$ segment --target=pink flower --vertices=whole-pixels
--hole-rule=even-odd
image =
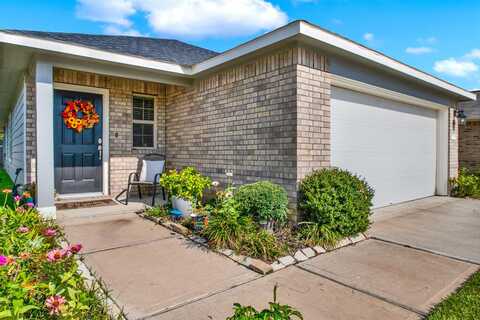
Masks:
[[[22,226],[18,228],[17,231],[17,232],[22,233],[26,233],[30,231],[28,227]]]
[[[61,309],[63,305],[64,305],[66,301],[63,297],[59,295],[54,295],[56,296],[51,296],[45,300],[45,305],[49,311],[50,316],[51,315],[58,315],[61,313]]]
[[[56,236],[57,232],[56,230],[51,228],[48,228],[43,231],[43,235],[47,237],[52,237]]]
[[[4,266],[8,264],[9,260],[6,256],[0,255],[0,266]]]
[[[83,247],[80,243],[76,243],[78,244],[70,245],[68,248],[69,251],[73,254],[75,254],[79,252]]]
[[[65,255],[65,253],[63,249],[54,249],[50,251],[49,251],[46,256],[47,260],[51,262],[56,262],[62,259]]]
[[[34,203],[32,202],[27,202],[26,205],[31,208],[34,207]]]
[[[21,196],[17,195],[14,197],[15,202],[19,202],[21,200]]]

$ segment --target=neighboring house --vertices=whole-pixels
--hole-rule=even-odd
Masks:
[[[474,90],[473,92],[477,97],[476,101],[461,102],[458,108],[464,111],[466,118],[466,124],[459,127],[459,160],[460,166],[471,170],[480,171],[480,97],[480,90]]]
[[[60,198],[68,194],[91,195],[99,193],[115,195],[126,186],[128,173],[136,169],[139,155],[153,152],[165,154],[168,167],[194,166],[214,179],[224,180],[226,170],[233,171],[235,184],[265,179],[273,181],[285,187],[295,208],[298,182],[314,169],[336,166],[348,169],[365,177],[376,190],[374,202],[376,207],[448,192],[448,179],[458,174],[457,123],[454,118],[454,109],[459,101],[476,99],[473,94],[359,44],[304,21],[294,22],[220,54],[173,40],[120,36],[109,36],[6,30],[0,32],[0,116],[5,126],[6,167],[10,175],[16,166],[24,168],[24,182],[36,182],[39,209],[47,216],[55,215],[55,193]],[[79,133],[67,128],[61,116],[67,102],[74,98],[92,102],[98,111],[100,123]]]

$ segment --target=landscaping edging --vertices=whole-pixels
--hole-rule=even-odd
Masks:
[[[355,236],[342,239],[332,248],[325,248],[321,246],[307,247],[297,250],[294,255],[289,255],[278,258],[276,261],[270,264],[258,259],[242,255],[236,255],[232,249],[216,249],[209,246],[206,239],[197,235],[192,235],[191,230],[178,223],[167,221],[162,221],[162,219],[155,217],[146,215],[142,212],[136,212],[140,217],[147,219],[185,237],[186,238],[196,243],[220,254],[254,271],[263,275],[275,272],[282,269],[300,262],[306,261],[319,255],[336,250],[343,247],[358,243],[369,238],[364,233],[360,233]]]

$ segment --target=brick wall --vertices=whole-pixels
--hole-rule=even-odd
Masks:
[[[202,79],[197,80],[192,88],[171,87],[167,88],[166,111],[166,130],[167,160],[170,167],[181,167],[192,165],[213,178],[224,181],[226,170],[234,172],[234,183],[241,184],[265,179],[278,183],[285,187],[292,202],[296,200],[297,180],[313,168],[329,165],[329,96],[330,92],[325,57],[315,50],[302,47],[292,47],[278,50],[245,63],[228,68]]]
[[[458,176],[459,164],[459,130],[458,121],[454,115],[455,110],[452,107],[449,111],[449,178],[453,178]],[[455,119],[455,121],[452,120]]]
[[[459,126],[459,159],[460,167],[463,168],[464,167],[473,170],[480,171],[480,120],[472,120],[467,122],[465,126]]]
[[[165,85],[161,84],[137,80],[120,78],[84,72],[56,68],[54,71],[54,81],[56,82],[108,89],[109,91],[109,126],[110,170],[110,193],[114,195],[121,191],[126,185],[129,173],[137,169],[139,155],[155,152],[156,153],[165,154]],[[134,94],[141,94],[153,96],[155,100],[155,105],[157,117],[157,149],[133,149],[132,123],[133,115],[132,98]]]

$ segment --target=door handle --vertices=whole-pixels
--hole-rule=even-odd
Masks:
[[[100,161],[102,160],[103,150],[103,145],[102,138],[98,138],[98,143],[97,147],[98,153],[98,157]]]

